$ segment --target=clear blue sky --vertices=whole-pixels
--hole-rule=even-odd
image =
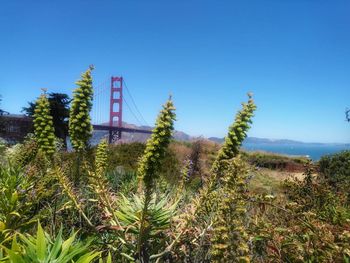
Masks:
[[[123,75],[139,107],[148,123],[153,123],[161,105],[172,92],[176,106],[178,118],[176,128],[192,135],[224,136],[247,91],[253,91],[258,108],[249,136],[272,138],[285,138],[313,142],[350,142],[350,124],[345,122],[345,108],[350,106],[350,0],[287,0],[195,1],[191,0],[105,1],[91,0],[29,1],[3,0],[0,5],[0,93],[3,97],[2,108],[13,113],[19,113],[23,105],[39,96],[41,87],[48,88],[50,92],[61,92],[71,94],[75,82],[90,63],[95,65],[94,77],[96,85],[112,75]],[[126,108],[125,121],[136,122]]]

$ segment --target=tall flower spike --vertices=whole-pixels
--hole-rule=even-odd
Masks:
[[[250,253],[248,244],[249,238],[245,227],[245,223],[247,214],[246,203],[247,188],[246,179],[248,171],[245,163],[238,157],[232,159],[223,175],[223,179],[224,185],[220,192],[220,201],[215,219],[213,225],[213,233],[211,237],[211,252],[212,256],[211,261],[215,263],[226,262],[242,262],[246,263],[250,262]]]
[[[100,177],[102,177],[103,176],[107,166],[107,157],[108,159],[107,152],[107,142],[104,138],[100,143],[97,148],[95,164],[96,168],[96,174]]]
[[[172,101],[170,96],[168,101],[163,105],[163,108],[157,118],[156,122],[155,127],[152,132],[151,138],[147,142],[145,151],[140,161],[140,164],[138,170],[138,177],[143,180],[146,189],[150,189],[154,184],[155,180],[158,176],[158,172],[160,164],[161,159],[164,155],[167,147],[170,142],[172,135],[174,121],[176,116],[175,113],[175,108]]]
[[[144,202],[141,217],[137,248],[137,255],[141,262],[149,262],[148,245],[149,247],[149,230],[153,224],[149,220],[148,212],[152,197],[153,190],[157,179],[159,175],[158,173],[161,160],[165,153],[167,147],[170,142],[172,136],[172,132],[174,128],[173,125],[175,118],[175,108],[170,98],[163,106],[163,108],[157,118],[155,127],[152,132],[151,138],[147,140],[146,148],[140,162],[138,170],[138,176],[144,185]]]
[[[248,92],[248,98],[249,98],[247,103],[242,103],[242,108],[236,115],[234,123],[230,127],[224,143],[218,154],[214,163],[212,167],[212,171],[215,175],[220,177],[220,171],[222,167],[222,161],[231,159],[237,155],[242,144],[247,135],[247,131],[248,131],[252,122],[251,118],[253,117],[256,106],[252,98],[252,94]]]
[[[55,138],[52,117],[50,114],[50,105],[45,93],[40,96],[36,102],[36,106],[34,112],[34,131],[39,147],[40,151],[44,152],[47,155],[51,156],[55,151]]]
[[[196,211],[197,215],[202,215],[214,210],[215,210],[218,203],[216,190],[224,176],[225,171],[229,168],[231,160],[239,154],[239,149],[247,135],[248,130],[252,121],[253,114],[256,108],[256,106],[252,98],[252,94],[248,93],[249,99],[247,103],[242,103],[242,108],[236,115],[234,123],[229,127],[228,134],[222,147],[219,151],[211,169],[211,176],[207,184],[201,191],[199,197],[199,202],[201,205]]]
[[[93,70],[93,66],[90,66],[88,70],[81,75],[81,79],[76,82],[78,86],[74,91],[72,104],[70,112],[69,123],[69,132],[72,145],[75,150],[80,151],[84,150],[87,148],[89,140],[92,134],[92,128],[90,116],[90,112],[92,107],[93,93],[92,80],[91,71]]]
[[[108,154],[107,153],[107,141],[104,139],[102,139],[97,148],[96,156],[95,161],[95,169],[96,167],[95,173],[89,171],[89,183],[91,188],[96,195],[100,203],[99,207],[102,208],[106,218],[114,214],[113,211],[115,210],[113,205],[114,201],[110,190],[108,186],[108,182],[105,176],[107,165]],[[116,224],[119,220],[115,217],[113,219]]]

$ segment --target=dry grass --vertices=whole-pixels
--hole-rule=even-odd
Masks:
[[[284,193],[281,186],[284,180],[288,179],[295,178],[299,180],[303,180],[305,175],[301,172],[291,172],[262,168],[260,169],[256,169],[252,171],[252,178],[250,182],[250,190],[255,193],[260,194],[265,194],[280,195]]]

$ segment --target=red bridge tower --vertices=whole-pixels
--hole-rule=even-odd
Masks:
[[[123,94],[123,77],[113,77],[112,75],[111,80],[111,84],[110,105],[110,117],[109,126],[112,127],[116,123],[118,128],[122,128],[122,116]],[[121,139],[122,134],[121,130],[118,131],[114,131],[110,130],[109,133],[109,143],[113,143],[111,142]]]

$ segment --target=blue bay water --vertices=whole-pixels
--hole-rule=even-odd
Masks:
[[[308,144],[307,143],[303,144],[285,144],[251,143],[243,143],[243,149],[250,151],[262,151],[281,154],[287,155],[302,156],[309,156],[312,160],[316,161],[320,159],[324,155],[336,153],[345,150],[350,150],[350,144]]]

